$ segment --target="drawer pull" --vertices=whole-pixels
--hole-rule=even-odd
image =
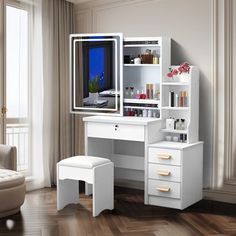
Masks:
[[[157,174],[163,176],[168,176],[172,173],[169,171],[157,171]]]
[[[159,154],[156,156],[160,159],[170,159],[171,157],[171,155],[167,154]]]
[[[170,188],[168,187],[157,187],[157,191],[165,192],[169,192],[170,190]]]

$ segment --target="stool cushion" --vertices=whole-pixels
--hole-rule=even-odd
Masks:
[[[91,156],[76,156],[68,158],[67,158],[59,162],[60,167],[61,166],[65,166],[74,167],[90,169],[100,165],[105,164],[111,162],[109,159],[97,157]]]

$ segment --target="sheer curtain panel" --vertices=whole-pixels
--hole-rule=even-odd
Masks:
[[[32,173],[33,179],[27,186],[28,190],[44,187],[49,187],[56,182],[56,163],[61,159],[71,156],[74,152],[73,138],[74,134],[73,128],[74,124],[74,117],[69,112],[69,34],[73,33],[74,25],[74,19],[73,4],[63,0],[33,0],[31,7],[31,16],[32,20],[31,29],[31,61],[32,91],[31,95],[32,107],[31,112],[32,134]]]

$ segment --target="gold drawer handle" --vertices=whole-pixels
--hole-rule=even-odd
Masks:
[[[169,171],[157,171],[157,174],[163,176],[168,176],[172,173]]]
[[[167,154],[159,154],[156,156],[160,159],[170,159],[171,157],[171,155]]]
[[[168,187],[157,187],[157,190],[163,192],[169,192],[170,190],[170,188]]]

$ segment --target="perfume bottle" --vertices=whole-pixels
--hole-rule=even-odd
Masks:
[[[130,98],[134,98],[134,87],[130,87]]]
[[[126,87],[125,90],[125,98],[130,98],[130,94],[129,87]]]

